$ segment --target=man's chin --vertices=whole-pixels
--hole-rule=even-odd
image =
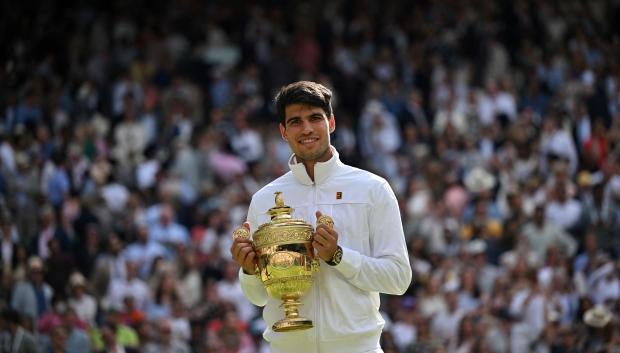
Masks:
[[[316,162],[319,158],[322,155],[319,153],[296,153],[296,158],[297,156],[298,161],[303,162]]]

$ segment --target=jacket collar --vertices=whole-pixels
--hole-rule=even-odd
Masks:
[[[292,173],[297,180],[304,185],[309,185],[320,184],[333,174],[338,164],[341,163],[339,159],[339,155],[336,149],[332,146],[329,146],[332,152],[332,156],[328,161],[315,163],[314,168],[314,183],[306,171],[304,164],[297,162],[296,156],[293,154],[289,159],[289,167]]]

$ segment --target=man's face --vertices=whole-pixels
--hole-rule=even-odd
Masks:
[[[292,104],[285,107],[285,125],[280,124],[280,130],[283,138],[287,140],[292,151],[301,162],[310,161],[319,162],[323,162],[329,159],[331,155],[330,150],[330,138],[329,134],[335,130],[335,121],[333,116],[327,117],[325,112],[320,107],[298,104]]]

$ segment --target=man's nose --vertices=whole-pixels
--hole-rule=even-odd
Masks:
[[[302,123],[302,131],[304,134],[311,133],[312,131],[312,125],[309,120],[303,120]]]

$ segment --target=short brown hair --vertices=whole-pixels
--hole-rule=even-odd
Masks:
[[[326,114],[328,118],[332,115],[332,111],[331,100],[332,94],[331,90],[321,84],[310,81],[297,81],[281,88],[274,98],[278,118],[283,125],[285,122],[285,107],[292,104],[303,104],[322,108]]]

